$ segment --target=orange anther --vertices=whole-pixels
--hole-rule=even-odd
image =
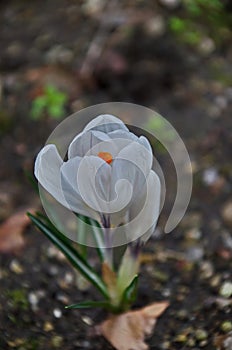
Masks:
[[[112,155],[108,152],[99,152],[98,154],[98,158],[99,157],[105,161],[109,164],[113,161],[113,159]]]

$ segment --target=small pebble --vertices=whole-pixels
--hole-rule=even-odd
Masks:
[[[221,327],[220,327],[223,332],[227,333],[231,331],[232,331],[232,322],[230,321],[224,321],[221,325]]]
[[[60,336],[54,336],[51,340],[52,346],[56,348],[57,348],[61,347],[63,340],[64,339]]]
[[[166,350],[170,349],[171,343],[168,341],[163,342],[160,346],[160,347],[162,350]]]
[[[215,303],[218,305],[219,309],[224,309],[231,305],[232,303],[232,301],[230,299],[226,299],[221,297],[219,297],[215,299]]]
[[[213,119],[218,119],[216,118],[220,117],[221,113],[221,111],[219,107],[215,105],[211,105],[210,107],[209,105],[208,111],[208,115]]]
[[[207,340],[204,340],[200,342],[199,345],[201,347],[205,347],[207,344]]]
[[[43,328],[45,332],[49,332],[53,330],[54,328],[51,322],[47,321],[44,323],[44,324]]]
[[[162,296],[164,296],[166,298],[170,297],[171,293],[171,290],[168,288],[164,288],[162,291]]]
[[[206,261],[202,262],[202,263],[200,267],[201,275],[201,276],[203,279],[207,279],[212,277],[214,272],[214,269],[212,263],[209,261]]]
[[[204,256],[204,248],[201,246],[194,246],[189,249],[188,248],[187,255],[187,260],[191,262],[196,262],[202,260],[202,259]]]
[[[80,273],[77,271],[75,271],[76,279],[76,284],[77,288],[81,291],[85,291],[89,289],[90,285],[89,281]]]
[[[55,276],[58,275],[59,271],[58,267],[54,265],[50,266],[48,270],[48,274],[51,276]]]
[[[37,294],[39,299],[45,297],[46,295],[45,291],[41,289],[39,290],[37,290],[36,294]]]
[[[225,350],[231,350],[232,348],[232,336],[230,336],[224,340],[224,346]]]
[[[23,272],[23,268],[19,262],[15,259],[11,261],[10,266],[10,270],[16,274],[22,274]]]
[[[196,345],[196,341],[192,338],[189,338],[186,345],[190,347],[194,347]]]
[[[103,10],[105,3],[105,1],[103,0],[87,0],[83,3],[82,7],[82,11],[83,9],[84,13],[88,15],[92,15],[101,12]]]
[[[58,293],[56,297],[57,300],[60,301],[65,305],[69,304],[69,298],[64,294]]]
[[[175,342],[182,343],[186,343],[187,339],[187,335],[185,334],[180,334],[176,336],[174,340]]]
[[[202,341],[207,339],[208,335],[207,331],[203,329],[197,329],[195,332],[195,337],[198,341]]]
[[[64,279],[67,284],[71,284],[74,280],[74,277],[72,273],[68,272],[66,272],[64,278]]]
[[[174,9],[178,7],[181,1],[179,0],[159,0],[161,4],[168,8],[169,9]]]
[[[176,315],[178,319],[183,320],[189,319],[188,318],[188,311],[185,309],[180,309],[177,313]]]
[[[36,308],[39,301],[39,299],[36,293],[34,292],[30,292],[28,296],[28,300],[32,307],[32,308]]]
[[[202,232],[196,227],[194,228],[193,228],[186,232],[186,238],[192,240],[200,240],[202,236]]]
[[[25,340],[21,338],[17,338],[13,340],[7,342],[8,346],[12,348],[17,348],[25,342]]]
[[[232,237],[230,233],[230,232],[224,230],[222,233],[222,238],[224,246],[229,249],[232,250]]]
[[[221,276],[219,275],[215,275],[211,278],[210,283],[211,287],[212,287],[214,288],[219,286],[221,280]]]
[[[90,342],[86,340],[82,342],[82,346],[85,348],[89,348],[90,346]]]
[[[203,181],[207,186],[211,186],[212,185],[217,181],[219,176],[218,171],[216,168],[210,168],[205,170],[204,169],[203,176]]]
[[[84,323],[90,326],[94,325],[93,324],[93,321],[90,317],[86,316],[83,316],[82,319]]]
[[[55,246],[49,246],[47,250],[47,256],[50,258],[57,258],[57,260],[62,261],[66,260],[65,259],[65,258],[62,252],[58,250]]]
[[[222,216],[225,222],[226,223],[231,226],[232,226],[232,201],[229,201],[223,206],[222,211]]]
[[[61,318],[62,314],[61,310],[59,308],[55,308],[53,311],[53,314],[55,318]]]
[[[232,282],[224,282],[221,287],[219,292],[220,296],[224,297],[225,298],[230,298],[232,295]]]
[[[199,48],[200,52],[204,55],[208,55],[212,53],[215,49],[215,44],[213,40],[211,38],[207,37],[205,38],[203,38],[199,46]]]
[[[216,105],[222,110],[223,110],[227,107],[228,103],[226,97],[221,95],[220,97],[220,95],[216,97],[215,100]]]
[[[61,45],[56,45],[52,47],[51,47],[46,54],[46,59],[47,63],[52,64],[60,63],[65,64],[69,64],[73,61],[74,57],[74,56],[73,52],[69,49],[64,47]]]
[[[227,89],[226,87],[225,94],[226,96],[229,101],[232,101],[232,87],[228,87]]]
[[[165,31],[165,22],[162,16],[157,16],[153,18],[152,18],[145,23],[145,28],[146,32],[152,36],[161,36]]]

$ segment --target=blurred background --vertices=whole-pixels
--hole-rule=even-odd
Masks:
[[[95,311],[84,312],[64,310],[64,306],[90,296],[95,292],[91,289],[82,291],[78,288],[75,274],[59,252],[49,244],[47,240],[30,225],[24,213],[28,210],[40,209],[40,201],[29,180],[33,170],[34,158],[51,132],[65,117],[85,107],[99,103],[117,101],[137,103],[154,109],[171,122],[185,142],[192,161],[194,180],[193,194],[186,216],[171,235],[162,235],[162,224],[157,227],[158,239],[149,241],[144,251],[138,306],[157,300],[169,299],[172,305],[161,318],[153,336],[149,342],[151,349],[232,349],[231,297],[232,293],[232,239],[231,235],[232,219],[232,165],[231,161],[232,135],[231,107],[232,103],[232,5],[230,0],[110,0],[53,0],[42,1],[10,0],[0,3],[0,260],[0,349],[32,350],[37,349],[112,349],[103,339],[91,339],[90,327],[101,315]],[[157,145],[154,149],[159,160],[169,169],[170,163],[163,149]],[[164,133],[163,126],[150,119],[147,127],[151,132],[158,129]],[[169,211],[167,206],[160,218],[161,223],[166,221]],[[167,175],[171,182],[174,172]]]

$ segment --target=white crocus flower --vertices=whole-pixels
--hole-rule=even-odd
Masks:
[[[129,131],[121,120],[111,115],[100,115],[94,119],[84,128],[83,132],[77,135],[70,144],[67,152],[68,160],[63,162],[54,144],[48,144],[41,150],[36,159],[35,166],[35,175],[41,185],[60,203],[67,208],[76,213],[95,219],[105,228],[117,227],[131,221],[133,230],[137,237],[154,229],[159,213],[160,195],[160,182],[158,177],[152,169],[152,150],[149,142],[144,136],[138,137]],[[140,211],[143,215],[138,219]]]

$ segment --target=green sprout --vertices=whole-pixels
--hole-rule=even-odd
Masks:
[[[32,119],[36,120],[40,119],[46,114],[50,117],[54,119],[58,119],[62,118],[65,114],[65,106],[67,102],[68,98],[67,94],[58,90],[55,86],[51,85],[46,85],[44,88],[43,94],[35,98],[32,102],[31,110],[30,114]]]
[[[10,302],[14,308],[19,308],[23,310],[27,310],[29,306],[29,304],[27,298],[26,293],[24,289],[16,289],[12,290],[8,290],[7,292],[7,296]]]

